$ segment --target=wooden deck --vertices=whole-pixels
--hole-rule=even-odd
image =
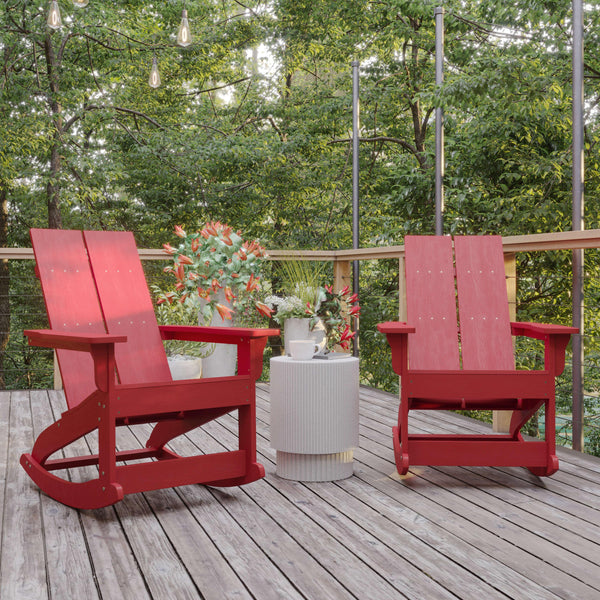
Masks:
[[[224,489],[190,486],[130,496],[114,507],[92,511],[69,509],[40,493],[18,464],[20,454],[31,449],[34,436],[65,406],[61,392],[0,392],[0,460],[2,529],[0,564],[0,597],[4,600],[40,599],[218,599],[329,599],[364,598],[370,600],[409,598],[424,600],[441,598],[600,599],[600,460],[561,450],[561,470],[549,479],[539,479],[519,468],[417,468],[401,479],[395,472],[389,432],[396,417],[396,398],[367,388],[361,388],[360,448],[355,451],[354,477],[339,482],[307,484],[284,480],[275,475],[274,452],[269,445],[269,388],[261,384],[258,401],[259,453],[268,473],[265,479],[240,488]],[[178,449],[233,447],[236,423],[233,417],[225,417],[180,441]],[[414,419],[414,429],[455,431],[460,425],[476,431],[483,425],[454,415],[422,414]],[[143,431],[123,429],[122,436],[143,435]]]

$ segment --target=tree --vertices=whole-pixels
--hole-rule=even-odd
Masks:
[[[63,4],[65,28],[49,35],[45,27],[45,8],[20,0],[4,3],[0,17],[2,36],[2,148],[1,183],[8,203],[8,244],[25,245],[28,226],[48,224],[48,206],[55,225],[133,229],[141,246],[157,246],[170,239],[175,223],[192,229],[208,219],[225,221],[271,248],[346,248],[351,244],[351,61],[361,62],[361,246],[401,243],[405,234],[434,232],[434,108],[441,104],[445,110],[447,151],[445,224],[447,232],[506,234],[570,229],[570,0],[537,0],[521,3],[486,0],[452,0],[446,3],[446,85],[437,91],[434,76],[434,1],[425,0],[338,0],[257,2],[195,0],[186,2],[195,43],[183,50],[173,44],[181,8],[167,2],[90,3],[83,13]],[[599,71],[600,8],[586,4],[586,104],[587,226],[598,226],[600,192],[598,144]],[[544,300],[568,293],[562,257],[524,258],[520,308],[533,316]],[[397,271],[389,264],[363,269],[363,329],[372,332],[380,311],[392,311],[389,297],[397,287]],[[147,87],[148,72],[155,53],[164,84],[156,90]],[[364,356],[380,357],[385,341],[366,334]],[[362,361],[373,374],[381,359]],[[593,276],[597,271],[593,259],[587,262]],[[566,320],[565,308],[552,310]]]

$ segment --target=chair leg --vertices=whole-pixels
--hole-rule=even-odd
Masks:
[[[559,467],[559,461],[557,456],[553,455],[548,458],[549,464],[545,467],[527,467],[530,472],[534,475],[539,477],[548,476],[553,474],[558,471]]]
[[[100,407],[108,405],[102,393],[95,393],[76,408],[63,414],[59,420],[49,426],[38,435],[31,452],[21,456],[20,463],[31,478],[46,494],[64,504],[75,508],[88,509],[108,506],[122,499],[124,494],[121,485],[115,481],[113,464],[115,452],[114,439],[114,422],[104,417]],[[50,467],[47,458],[94,430],[98,430],[100,452],[98,457],[84,457],[84,464],[98,464],[100,472],[100,477],[84,482],[72,482],[51,473],[57,466]],[[73,458],[73,466],[77,466],[77,458]]]
[[[397,470],[400,475],[404,475],[408,472],[409,468],[409,457],[408,453],[403,453],[403,445],[400,440],[401,428],[398,426],[394,426],[392,432],[393,430],[393,441],[394,453],[396,465]]]
[[[547,464],[545,467],[529,468],[529,471],[536,476],[550,476],[558,470],[559,466],[559,461],[556,455],[556,440],[555,409],[555,400],[553,396],[545,402],[545,440],[547,451]]]
[[[401,395],[401,399],[399,409],[398,426],[393,427],[393,440],[395,460],[398,473],[403,476],[408,472],[410,463],[409,456],[408,416],[409,410],[409,399]]]
[[[246,456],[246,464],[244,476],[235,478],[218,480],[211,482],[207,482],[204,484],[216,487],[229,487],[251,483],[265,477],[265,470],[263,465],[257,462],[256,443],[256,414],[255,403],[240,407],[238,413],[238,427],[239,449],[244,451]]]
[[[265,477],[265,470],[262,464],[257,462],[256,449],[256,414],[254,402],[248,405],[240,407],[238,413],[238,425],[239,449],[245,451],[246,455],[246,465],[244,477],[225,480],[220,480],[206,483],[206,485],[211,485],[217,487],[228,487],[246,484]]]

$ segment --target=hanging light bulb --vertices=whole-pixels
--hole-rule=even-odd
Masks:
[[[178,32],[177,39],[177,44],[180,46],[185,47],[191,44],[191,34],[188,20],[187,16],[188,14],[186,9],[184,8],[182,12],[182,17]]]
[[[149,78],[149,83],[150,87],[154,88],[158,88],[161,84],[161,80],[158,68],[157,58],[154,54],[152,66]]]
[[[82,8],[87,6],[89,2],[89,0],[73,0],[73,2],[74,6],[78,8]]]
[[[59,29],[62,25],[62,21],[61,17],[60,10],[57,0],[52,0],[50,4],[50,9],[47,18],[47,24],[51,29],[55,30]]]

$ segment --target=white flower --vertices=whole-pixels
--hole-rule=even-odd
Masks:
[[[280,324],[288,318],[299,317],[304,317],[305,307],[303,301],[297,296],[282,297],[276,296],[267,296],[265,299],[265,303],[271,308],[277,311],[273,318]]]

